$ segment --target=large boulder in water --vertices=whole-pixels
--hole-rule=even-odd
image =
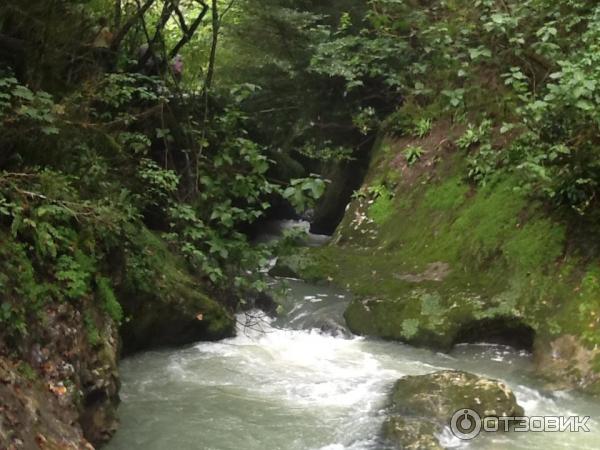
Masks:
[[[523,408],[518,405],[514,393],[505,385],[499,381],[460,371],[447,370],[420,376],[407,376],[397,381],[393,389],[390,408],[391,416],[383,426],[384,437],[399,448],[408,449],[437,449],[442,447],[437,437],[450,422],[454,414],[459,410],[470,409],[474,411],[481,417],[518,417],[524,414]]]

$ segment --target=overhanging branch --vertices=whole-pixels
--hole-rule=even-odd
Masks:
[[[191,39],[195,33],[205,17],[210,7],[202,0],[197,0],[202,7],[201,11],[197,18],[193,21],[189,28],[185,29],[182,26],[183,35],[179,42],[175,46],[170,52],[169,57],[172,58],[178,54],[182,47],[186,45]],[[180,15],[180,21],[183,17],[178,8],[176,8]]]
[[[114,51],[118,50],[123,40],[126,36],[130,30],[140,18],[142,18],[148,10],[152,7],[156,0],[147,0],[138,10],[118,31],[115,35],[110,48]]]

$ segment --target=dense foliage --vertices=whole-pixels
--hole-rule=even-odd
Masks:
[[[121,37],[123,43],[108,50],[94,48],[92,25],[99,16],[114,14],[112,2],[77,3],[61,1],[57,9],[69,19],[53,13],[44,18],[45,2],[32,2],[26,6],[4,5],[1,37],[22,47],[23,60],[8,58],[9,66],[0,76],[1,153],[0,158],[0,245],[3,256],[0,283],[3,291],[0,319],[4,335],[15,337],[27,333],[27,323],[39,323],[42,306],[57,302],[93,299],[118,323],[124,319],[117,292],[152,291],[167,273],[159,261],[145,256],[159,251],[155,240],[142,238],[147,228],[186,260],[191,273],[211,289],[243,292],[264,288],[259,271],[273,251],[270,245],[252,245],[243,230],[266,213],[274,196],[287,199],[300,213],[322,194],[325,184],[318,176],[274,181],[267,174],[272,163],[263,146],[248,133],[249,116],[240,105],[253,91],[253,86],[243,83],[217,88],[192,65],[185,80],[174,79],[171,67],[158,70],[136,67],[136,50],[147,38],[166,54],[172,46],[183,51],[181,31],[196,50],[206,35],[216,39],[218,4],[212,4],[212,19],[195,37],[189,24],[208,12],[195,2],[155,2],[143,17],[134,3],[120,2],[122,18],[113,17],[113,45],[120,34],[117,23],[132,25],[129,32]],[[180,11],[188,25],[173,26],[171,14]],[[204,72],[215,69],[206,58]],[[40,63],[59,55],[51,64]]]
[[[560,207],[570,208],[580,215],[593,215],[596,210],[600,177],[597,152],[599,83],[597,68],[600,9],[596,2],[583,0],[563,2],[541,0],[519,1],[484,0],[472,2],[458,0],[429,3],[414,1],[373,0],[360,31],[339,32],[330,40],[320,45],[313,59],[313,69],[344,79],[349,92],[361,86],[373,84],[375,80],[401,95],[398,111],[385,123],[393,131],[422,135],[423,123],[450,115],[455,120],[469,125],[460,145],[468,155],[471,168],[468,175],[475,183],[485,183],[487,178],[502,169],[520,173],[523,189]]]
[[[515,172],[519,187],[559,211],[574,211],[580,216],[595,218],[600,187],[598,143],[600,88],[599,56],[600,7],[592,0],[511,0],[445,1],[401,0],[340,1],[236,0],[56,1],[6,2],[0,8],[3,71],[0,75],[0,224],[3,298],[0,321],[23,334],[27,320],[46,300],[71,301],[90,295],[100,300],[115,320],[121,320],[117,297],[119,279],[116,260],[130,272],[149,269],[138,260],[143,251],[138,230],[148,228],[186,259],[192,272],[214,287],[261,288],[262,282],[254,276],[272,249],[250,245],[245,229],[266,214],[272,202],[288,201],[300,212],[309,208],[325,189],[325,181],[311,174],[356,157],[361,142],[382,128],[391,133],[426,137],[435,121],[447,119],[464,124],[465,134],[455,143],[468,161],[468,177],[475,186],[492,182],[498,173]],[[414,145],[405,154],[408,166],[420,160],[424,150]],[[95,43],[104,28],[112,35],[106,48]],[[178,54],[184,60],[183,74],[171,62]]]

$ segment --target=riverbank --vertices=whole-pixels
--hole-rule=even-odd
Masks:
[[[122,426],[106,450],[160,450],[174,446],[185,450],[199,448],[261,450],[265,448],[287,450],[379,450],[386,448],[381,438],[381,427],[386,418],[388,397],[396,380],[406,375],[419,375],[443,369],[460,369],[503,380],[514,390],[519,402],[529,415],[548,415],[570,413],[599,417],[600,411],[596,403],[574,394],[546,391],[533,375],[533,361],[529,353],[502,346],[486,345],[460,345],[447,355],[398,343],[369,338],[334,336],[320,330],[321,321],[343,322],[342,313],[350,299],[347,293],[336,289],[289,280],[286,303],[291,306],[279,319],[246,320],[246,316],[240,315],[237,337],[214,343],[201,343],[180,349],[147,352],[125,359],[120,366],[123,378],[121,414]],[[545,448],[549,450],[564,448],[595,449],[598,436],[598,422],[593,418],[592,433],[553,434],[528,433],[488,436],[471,444],[472,449],[514,448],[519,449]],[[443,444],[454,449],[461,444],[445,433],[442,438]]]
[[[396,340],[445,351],[462,342],[496,342],[526,349],[534,353],[539,375],[555,388],[577,388],[596,395],[600,388],[599,355],[596,344],[600,313],[596,305],[600,294],[599,258],[578,245],[586,239],[546,211],[543,205],[520,191],[511,175],[501,173],[479,188],[466,180],[466,159],[456,144],[464,132],[464,127],[439,122],[425,138],[398,138],[382,137],[374,152],[369,171],[361,189],[355,195],[330,245],[294,255],[279,264],[309,280],[327,280],[351,291],[356,297],[344,314],[350,329],[357,334]],[[416,147],[422,148],[422,157],[411,163],[406,159],[407,151]]]
[[[0,330],[0,353],[0,447],[11,450],[30,449],[54,450],[91,448],[106,443],[118,428],[119,389],[121,384],[118,363],[122,355],[158,347],[179,346],[202,340],[213,340],[232,336],[235,330],[234,316],[223,304],[212,299],[205,284],[190,271],[181,257],[170,251],[164,241],[141,225],[135,241],[124,247],[119,254],[113,253],[114,262],[111,269],[116,292],[96,280],[91,290],[75,300],[47,298],[36,305],[35,314],[22,335],[10,335],[10,329]],[[0,252],[4,257],[0,264],[8,274],[14,274],[4,286],[4,295],[31,299],[45,285],[44,268],[34,266],[24,255],[16,244],[11,247],[5,239],[0,246]],[[71,271],[69,277],[77,274]]]

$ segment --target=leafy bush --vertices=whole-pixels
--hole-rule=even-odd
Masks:
[[[419,146],[408,146],[403,152],[408,165],[411,166],[420,160],[424,152],[423,148]]]
[[[431,132],[432,126],[432,120],[429,118],[420,118],[416,123],[413,130],[414,135],[419,138],[423,138],[427,136]]]
[[[44,135],[53,135],[59,132],[56,126],[57,119],[55,113],[55,104],[50,94],[42,91],[34,92],[22,84],[21,85],[15,77],[10,76],[0,78],[0,119],[5,132],[25,128],[32,132],[39,132]]]
[[[486,119],[477,127],[476,127],[471,124],[470,123],[467,129],[462,136],[458,139],[456,143],[459,148],[465,150],[469,150],[472,146],[486,142],[489,142],[490,137],[491,125],[492,125],[491,121]]]

